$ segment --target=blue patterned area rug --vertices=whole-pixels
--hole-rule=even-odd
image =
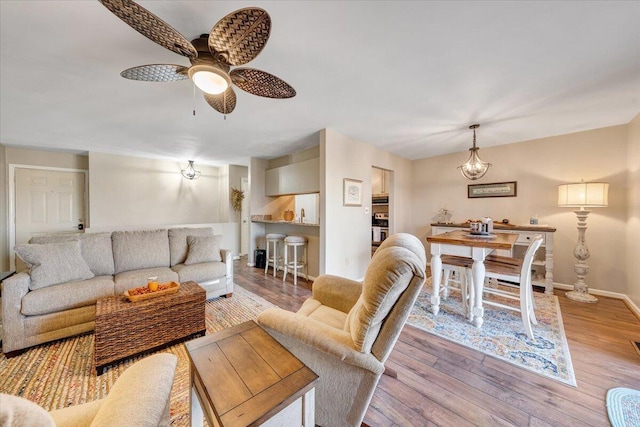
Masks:
[[[407,323],[415,327],[531,371],[575,387],[576,382],[557,297],[534,292],[538,325],[533,325],[535,341],[530,340],[524,331],[520,313],[486,306],[484,312],[484,322],[481,328],[477,328],[465,318],[459,292],[453,290],[447,300],[441,298],[440,311],[436,317],[431,311],[430,295],[431,289],[429,280],[418,298]]]
[[[619,387],[610,389],[607,393],[606,400],[607,411],[612,427],[635,427],[640,426],[640,391],[627,388]]]

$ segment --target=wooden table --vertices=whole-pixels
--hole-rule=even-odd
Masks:
[[[462,256],[473,259],[472,276],[474,291],[474,302],[472,310],[473,322],[475,326],[481,327],[483,320],[483,307],[482,300],[485,272],[484,259],[495,249],[511,250],[518,237],[516,234],[496,233],[494,238],[490,238],[478,236],[471,236],[468,231],[458,230],[432,236],[428,236],[427,240],[431,245],[431,268],[433,288],[431,299],[433,313],[438,315],[440,302],[439,290],[442,273],[442,264],[440,256],[444,254]]]
[[[210,426],[296,426],[314,427],[314,402],[315,384],[319,377],[252,320],[213,334],[185,343],[191,364],[191,425],[202,427],[204,414]]]
[[[494,232],[510,233],[518,235],[515,245],[526,249],[537,235],[543,235],[543,242],[540,248],[544,249],[544,259],[534,259],[533,265],[544,269],[544,280],[541,280],[532,278],[534,285],[545,286],[545,294],[553,295],[554,239],[554,235],[556,228],[546,225],[518,225],[494,223]],[[448,232],[455,230],[469,230],[469,222],[465,223],[431,223],[432,231],[431,235],[435,235]],[[498,255],[519,257],[514,247],[513,253],[498,253]]]
[[[123,295],[99,299],[96,304],[94,362],[97,374],[101,374],[104,366],[127,357],[143,352],[157,349],[205,333],[205,309],[206,293],[204,289],[194,282],[184,282],[177,293],[170,294],[135,302],[130,301]]]

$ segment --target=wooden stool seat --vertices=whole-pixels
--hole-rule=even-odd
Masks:
[[[293,269],[294,281],[294,285],[297,285],[298,270],[304,268],[306,281],[308,278],[307,255],[307,238],[303,236],[289,235],[284,240],[284,270],[283,281],[285,281],[289,269]],[[298,257],[298,248],[303,247],[303,252],[301,257]],[[293,253],[293,259],[290,259],[290,249]]]
[[[273,276],[276,277],[278,267],[281,262],[283,258],[282,253],[278,251],[280,245],[279,244],[284,241],[287,236],[285,234],[275,233],[270,233],[266,235],[266,252],[265,275],[268,271],[270,261],[273,269]]]

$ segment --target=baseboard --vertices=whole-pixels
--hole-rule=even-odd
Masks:
[[[602,296],[617,299],[623,300],[628,307],[639,320],[640,318],[640,308],[625,294],[592,288],[590,286],[589,291],[590,294]],[[554,282],[554,289],[573,290],[574,286],[566,284]]]

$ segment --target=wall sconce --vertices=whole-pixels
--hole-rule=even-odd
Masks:
[[[195,162],[193,160],[189,160],[188,165],[186,169],[181,170],[181,173],[183,177],[190,180],[194,180],[198,178],[202,172],[195,170],[193,163]]]
[[[602,182],[586,182],[582,181],[579,183],[563,184],[558,186],[558,207],[577,207],[580,209],[574,211],[578,219],[578,242],[573,253],[578,262],[573,266],[578,279],[574,286],[574,290],[566,293],[566,297],[576,301],[592,303],[597,302],[597,298],[588,293],[588,287],[585,282],[585,277],[588,272],[588,266],[586,262],[590,255],[588,248],[585,241],[586,223],[587,217],[591,210],[585,210],[585,207],[604,207],[608,206],[608,192],[609,184]]]

